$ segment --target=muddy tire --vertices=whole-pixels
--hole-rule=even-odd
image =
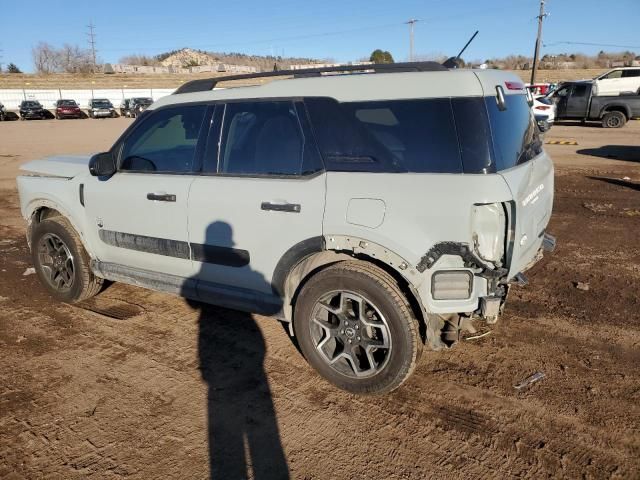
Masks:
[[[602,120],[602,124],[604,128],[619,128],[623,127],[626,123],[627,119],[624,113],[619,111],[611,111],[604,114]]]
[[[312,277],[304,286],[296,302],[294,314],[294,329],[302,352],[309,363],[326,379],[341,389],[358,394],[382,394],[396,389],[411,375],[422,352],[422,344],[419,334],[419,326],[409,303],[392,276],[374,265],[365,262],[351,261],[331,266]]]
[[[31,237],[31,248],[33,264],[40,281],[51,296],[58,300],[69,303],[76,303],[96,295],[102,287],[103,279],[95,276],[90,269],[89,265],[90,259],[73,227],[64,217],[53,217],[42,221],[34,226]]]

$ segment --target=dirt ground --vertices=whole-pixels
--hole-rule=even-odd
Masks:
[[[640,120],[618,131],[575,125],[553,127],[546,139],[577,139],[578,146],[548,145],[556,164],[556,201],[549,231],[558,236],[559,248],[530,271],[530,285],[512,290],[505,314],[485,337],[464,341],[444,353],[425,352],[413,377],[399,390],[384,397],[357,397],[337,390],[322,380],[304,361],[279,323],[273,319],[214,308],[193,307],[180,298],[115,283],[84,308],[55,303],[43,291],[34,275],[22,275],[30,265],[14,180],[21,162],[47,155],[105,150],[129,123],[127,119],[108,120],[0,122],[0,478],[206,478],[237,479],[246,477],[313,479],[376,478],[640,478]],[[544,372],[546,378],[519,392],[513,386],[535,372]],[[577,281],[589,284],[589,291],[576,288]]]

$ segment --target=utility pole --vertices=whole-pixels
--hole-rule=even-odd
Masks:
[[[94,29],[95,27],[91,21],[87,28],[89,28],[89,32],[87,34],[92,54],[92,58],[93,66],[92,73],[95,73],[96,69],[96,61],[95,36]]]
[[[534,84],[537,71],[538,59],[540,47],[540,43],[542,34],[542,26],[544,18],[549,14],[544,12],[545,0],[540,0],[540,12],[538,17],[538,29],[535,47],[534,54],[532,69],[531,82],[529,83]]]
[[[414,24],[421,20],[418,19],[411,19],[404,24],[408,24],[410,28],[410,39],[409,60],[410,62],[413,61],[414,55]]]

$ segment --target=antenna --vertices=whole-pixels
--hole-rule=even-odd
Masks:
[[[469,45],[475,38],[479,32],[477,29],[476,31],[461,50],[456,57],[451,57],[444,62],[443,66],[447,68],[458,68],[458,61],[463,53]]]

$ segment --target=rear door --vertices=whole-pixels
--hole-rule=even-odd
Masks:
[[[640,67],[635,69],[624,70],[622,76],[622,91],[627,92],[634,92],[640,94]]]
[[[541,244],[552,210],[554,183],[554,171],[551,159],[542,148],[536,125],[524,95],[520,94],[505,94],[506,110],[500,110],[494,97],[485,97],[492,131],[493,145],[497,171],[508,184],[514,198],[510,218],[512,229],[510,243],[507,250],[510,254],[509,273],[510,278],[524,269],[534,258]]]
[[[326,181],[320,157],[313,144],[302,105],[290,100],[244,102],[218,104],[201,175],[193,183],[190,190],[188,220],[191,249],[198,282],[199,295],[204,299],[225,294],[241,299],[245,309],[249,300],[256,301],[251,307],[262,311],[264,302],[279,302],[272,288],[279,263],[286,253],[321,240]]]

